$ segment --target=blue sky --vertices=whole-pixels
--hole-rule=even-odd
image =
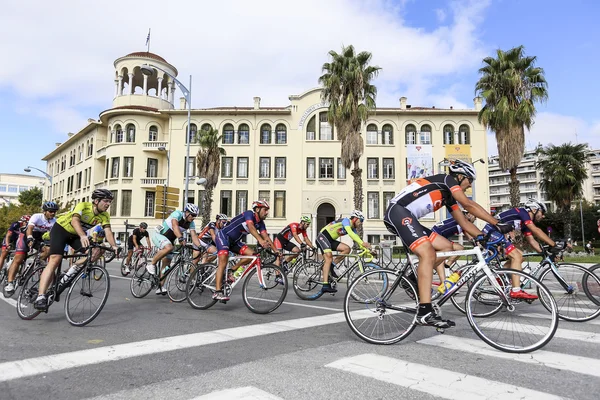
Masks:
[[[114,88],[112,63],[117,58],[131,52],[143,50],[148,27],[152,28],[151,50],[164,57],[178,68],[184,82],[189,74],[194,75],[193,107],[230,105],[251,106],[253,96],[261,96],[263,105],[286,106],[289,94],[297,94],[316,86],[321,64],[327,60],[327,51],[348,43],[373,53],[373,62],[384,69],[375,83],[379,88],[378,106],[397,107],[399,97],[406,96],[411,105],[445,107],[471,107],[481,59],[499,48],[506,49],[523,44],[528,55],[536,55],[549,83],[549,101],[539,106],[535,125],[527,136],[527,146],[577,140],[600,149],[600,118],[597,113],[595,93],[600,92],[599,80],[590,79],[600,60],[595,42],[600,36],[596,16],[600,15],[600,3],[593,1],[490,0],[426,1],[353,0],[305,1],[298,4],[268,0],[261,2],[226,0],[213,4],[198,2],[179,2],[171,6],[169,16],[157,12],[165,5],[158,0],[136,1],[108,1],[92,5],[72,0],[66,0],[61,8],[44,1],[35,1],[36,7],[9,2],[0,16],[0,36],[0,54],[9,55],[0,73],[0,135],[3,143],[0,172],[20,173],[27,164],[45,168],[41,158],[66,138],[111,105]],[[187,25],[178,19],[190,14],[194,23]],[[495,155],[495,142],[490,134],[489,153]]]

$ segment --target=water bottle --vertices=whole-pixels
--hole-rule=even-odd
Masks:
[[[77,273],[77,268],[75,267],[71,267],[62,277],[60,283],[64,285],[65,284],[71,279],[71,277]]]
[[[456,272],[455,272],[449,276],[443,283],[438,286],[438,291],[443,294],[452,288],[460,278],[460,274]]]
[[[237,279],[242,276],[243,273],[245,269],[244,266],[240,266],[234,273],[233,276],[234,274],[235,279]]]
[[[532,268],[528,265],[521,270],[526,273],[531,274]],[[521,276],[520,279],[521,284],[525,283],[524,282],[527,278],[523,276]]]

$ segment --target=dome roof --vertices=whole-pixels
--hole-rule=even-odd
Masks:
[[[125,57],[133,56],[136,57],[144,57],[153,59],[158,60],[162,62],[168,63],[164,58],[156,54],[149,52],[134,52],[129,54],[128,53]]]

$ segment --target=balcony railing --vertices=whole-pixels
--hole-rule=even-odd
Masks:
[[[166,183],[166,178],[141,178],[141,185],[146,187],[148,186],[165,185]]]
[[[164,141],[149,141],[141,143],[143,146],[143,150],[152,151],[160,151],[159,148],[161,147],[165,147],[163,148],[168,149],[168,142]]]

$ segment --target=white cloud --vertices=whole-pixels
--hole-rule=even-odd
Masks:
[[[444,10],[439,8],[434,10],[437,18],[438,22],[444,22],[446,18],[446,14]]]

